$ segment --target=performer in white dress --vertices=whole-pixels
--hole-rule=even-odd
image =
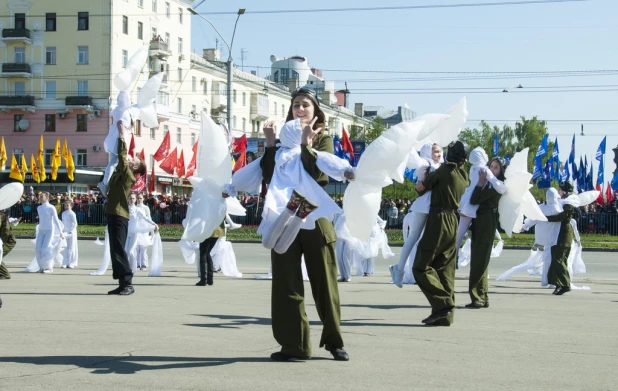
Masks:
[[[148,261],[147,246],[140,244],[148,241],[148,236],[153,233],[139,233],[141,240],[138,240],[137,249],[137,270],[146,270],[148,267]],[[136,196],[136,207],[141,210],[148,219],[151,219],[151,213],[149,207],[143,203],[144,195],[141,193]]]
[[[77,227],[78,225],[76,215],[72,209],[73,203],[70,199],[64,202],[64,211],[62,215],[63,233],[68,244],[62,253],[63,258],[62,263],[62,268],[74,268],[78,266],[78,246]]]
[[[424,228],[429,211],[431,196],[431,191],[429,191],[416,199],[412,205],[409,212],[404,219],[404,224],[407,229],[404,230],[404,245],[401,252],[398,264],[389,266],[389,270],[391,274],[392,282],[401,289],[404,277],[406,263],[410,262],[412,250],[415,245],[418,241]],[[426,144],[421,147],[420,158],[424,160],[414,165],[417,171],[415,173],[418,180],[423,181],[427,174],[434,171],[441,165],[443,153],[442,148],[436,144]],[[410,154],[416,157],[415,151]]]
[[[60,239],[64,239],[63,230],[59,219],[55,207],[49,204],[49,193],[43,192],[39,194],[39,200],[40,204],[37,208],[39,219],[38,229],[36,237],[35,249],[36,259],[39,268],[39,272],[48,273],[53,272],[54,260],[56,256],[56,248],[53,244],[55,236],[59,236]]]
[[[130,194],[128,199],[129,209],[129,223],[127,239],[125,245],[125,250],[127,254],[132,271],[135,273],[137,269],[138,246],[151,246],[152,242],[148,234],[151,231],[158,232],[158,225],[151,220],[140,207],[139,209],[135,204],[136,200],[136,194]]]

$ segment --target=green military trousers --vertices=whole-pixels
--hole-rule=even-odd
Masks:
[[[568,258],[571,250],[571,246],[555,245],[551,247],[551,261],[548,273],[548,283],[560,287],[570,287],[571,282],[569,273],[568,272]]]
[[[451,212],[430,212],[426,223],[425,230],[418,246],[413,266],[413,273],[418,286],[425,295],[432,308],[432,314],[446,308],[451,309],[451,315],[447,318],[433,324],[453,324],[455,302],[454,287],[456,264],[456,242],[458,223],[456,215]]]
[[[0,276],[5,278],[3,279],[9,279],[12,277],[11,276],[8,270],[5,265],[5,261],[4,260],[0,266]],[[3,253],[3,258],[7,256],[15,246],[15,243],[3,243],[2,249]]]
[[[326,344],[341,348],[344,346],[340,328],[340,305],[337,281],[337,269],[335,253],[336,234],[332,223],[323,218],[316,220],[316,228],[312,230],[301,230],[287,251],[283,255],[271,250],[272,272],[272,295],[271,299],[272,325],[274,338],[282,346],[281,353],[297,356],[311,356],[310,325],[305,311],[304,296],[304,287],[301,268],[301,258],[303,254],[317,311],[323,325],[320,347]]]
[[[472,303],[484,303],[488,302],[488,267],[490,260],[497,223],[497,215],[492,212],[483,213],[479,212],[473,221],[472,228],[472,239],[470,269],[469,280],[469,292]]]

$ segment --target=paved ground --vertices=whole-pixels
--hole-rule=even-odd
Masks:
[[[268,356],[279,349],[270,332],[270,282],[254,280],[253,275],[269,271],[268,253],[258,244],[235,244],[243,280],[216,275],[213,287],[195,287],[195,268],[181,261],[175,243],[165,243],[164,278],[135,277],[137,293],[130,297],[106,296],[105,292],[113,287],[111,276],[90,277],[87,272],[97,268],[103,249],[88,241],[80,242],[80,269],[72,270],[57,269],[52,275],[26,274],[18,272],[34,257],[30,242],[22,239],[7,260],[14,279],[0,282],[0,294],[5,303],[0,313],[0,389],[15,390],[179,390],[189,389],[212,390],[394,390],[398,389],[473,390],[616,390],[618,355],[618,259],[614,253],[583,253],[590,274],[576,282],[591,286],[592,290],[575,292],[557,298],[541,287],[537,278],[522,275],[510,282],[491,282],[491,309],[456,311],[456,323],[450,328],[421,327],[420,320],[430,313],[425,298],[414,285],[399,289],[387,283],[387,260],[378,260],[376,276],[354,278],[351,283],[340,284],[344,337],[351,362],[333,362],[327,352],[318,348],[321,326],[311,298],[307,310],[312,323],[313,360],[303,363],[272,363]],[[527,257],[527,251],[507,251],[491,264],[490,275],[494,277]],[[466,269],[458,272],[457,291],[458,304],[468,303]]]

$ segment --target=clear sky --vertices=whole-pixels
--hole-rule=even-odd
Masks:
[[[582,2],[481,7],[351,12],[274,14],[251,14],[250,11],[415,5],[465,4],[483,2],[508,2],[503,0],[419,0],[409,1],[383,0],[379,2],[360,0],[289,2],[273,0],[232,0],[222,1],[207,0],[196,9],[211,20],[229,41],[236,15],[208,15],[212,13],[247,8],[248,12],[240,18],[233,47],[233,59],[240,65],[241,49],[246,49],[245,71],[257,69],[260,76],[268,76],[271,53],[280,58],[299,54],[307,57],[311,66],[324,70],[324,78],[336,81],[337,88],[343,88],[343,82],[347,80],[352,101],[395,109],[406,103],[417,113],[444,112],[463,95],[467,96],[470,122],[466,125],[473,127],[483,118],[493,125],[511,124],[521,116],[536,116],[549,122],[550,140],[558,137],[563,161],[567,158],[573,133],[577,133],[575,153],[593,157],[603,136],[608,136],[605,179],[610,179],[614,168],[612,149],[618,145],[618,0],[593,0]],[[192,44],[195,53],[215,45],[216,34],[208,24],[194,16]],[[584,73],[577,76],[564,76],[556,71],[588,71],[611,70],[603,74]],[[420,74],[336,71],[339,70],[410,72],[430,72]],[[543,75],[517,75],[512,72],[550,72]],[[471,74],[440,74],[431,72],[475,72]],[[579,136],[582,122],[586,136]],[[501,91],[521,84],[523,88]],[[499,75],[479,72],[508,72]]]

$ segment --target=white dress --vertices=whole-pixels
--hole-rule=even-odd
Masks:
[[[129,219],[127,239],[125,243],[125,248],[131,269],[134,274],[137,270],[137,266],[138,246],[152,246],[152,241],[148,235],[149,232],[153,231],[156,225],[145,213],[143,210],[132,204],[129,208]]]
[[[62,267],[73,268],[78,266],[78,246],[77,227],[78,225],[75,213],[71,210],[62,212],[62,221],[64,228],[64,234],[67,244],[66,248],[62,252],[63,259],[62,263]]]
[[[60,236],[63,231],[62,224],[58,217],[56,208],[47,202],[38,206],[37,210],[39,218],[39,223],[36,230],[35,247],[35,259],[38,265],[38,270],[33,270],[53,272],[54,260],[59,259],[62,244],[66,247],[66,241],[61,240]],[[29,266],[27,271],[33,271]]]
[[[142,238],[138,240],[137,249],[137,268],[148,268],[148,261],[147,246],[140,244],[141,243],[148,242],[150,238],[149,237],[150,233],[137,233]],[[151,215],[150,210],[147,205],[141,204],[136,204],[136,207],[143,211],[147,218],[151,220]]]

